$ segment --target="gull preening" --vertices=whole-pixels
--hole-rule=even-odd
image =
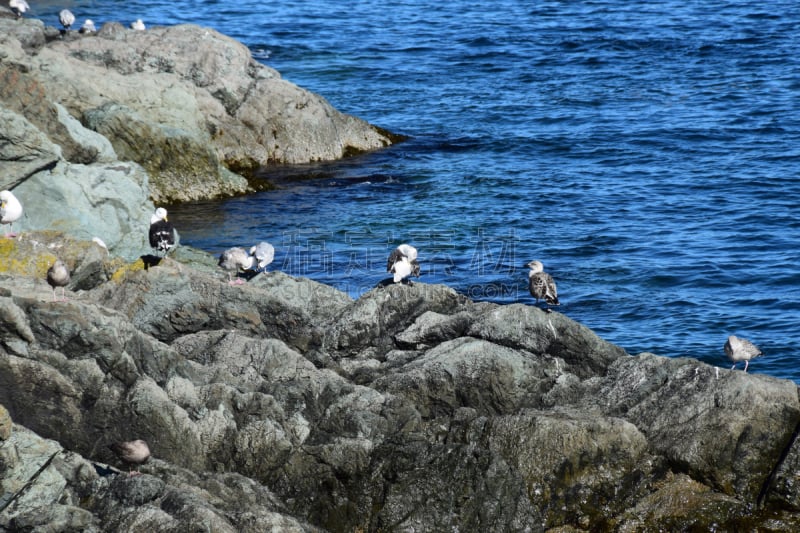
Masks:
[[[745,361],[744,373],[746,372],[750,361],[751,360],[762,355],[762,351],[750,341],[746,339],[731,335],[728,338],[724,346],[724,350],[729,359],[733,362],[732,371],[738,362]]]
[[[157,253],[164,252],[164,256],[177,245],[176,232],[172,223],[168,221],[166,209],[161,207],[156,209],[155,213],[151,216],[149,234],[149,241],[151,246]]]
[[[17,18],[21,18],[30,8],[26,0],[9,0],[9,6],[12,11],[17,17]]]
[[[529,280],[529,290],[531,295],[536,299],[536,303],[543,299],[548,305],[560,305],[557,294],[557,288],[554,280],[551,275],[545,272],[543,265],[540,261],[535,260],[524,265],[530,269],[528,274]]]
[[[234,247],[226,250],[220,255],[218,265],[227,271],[230,285],[235,285],[245,283],[242,279],[238,277],[238,273],[248,269],[252,264],[255,259],[241,247]],[[233,279],[233,273],[237,273],[237,277],[235,281]]]
[[[252,271],[256,272],[265,271],[266,267],[274,260],[274,247],[267,242],[262,242],[257,245],[251,247],[249,253],[244,248],[238,247],[233,247],[226,250],[220,255],[218,265],[227,271],[230,285],[236,285],[244,283],[244,280],[238,277],[239,272]],[[237,275],[236,280],[233,279],[233,274]]]
[[[401,244],[390,253],[387,262],[387,271],[393,273],[393,282],[398,283],[411,276],[420,277],[420,266],[417,260],[418,253],[416,248],[407,244]],[[411,284],[410,280],[406,281]]]
[[[65,292],[65,287],[70,281],[70,275],[69,270],[65,263],[58,258],[48,270],[46,278],[48,283],[52,288],[53,294],[53,302],[57,301],[56,294],[56,287],[61,287],[62,291],[62,301],[66,301]]]
[[[72,12],[67,9],[62,9],[59,14],[59,20],[62,25],[67,32],[69,31],[72,25],[75,21],[75,17]]]
[[[266,267],[274,261],[274,248],[269,242],[262,242],[250,248],[250,255],[254,258],[257,263],[257,270],[262,271],[266,271]]]
[[[143,439],[137,439],[132,441],[126,441],[116,442],[108,445],[109,449],[114,453],[119,460],[129,467],[129,475],[135,475],[130,469],[136,465],[136,474],[139,474],[138,467],[148,461],[151,455],[148,444]]]
[[[6,235],[6,237],[14,237],[17,235],[13,233],[13,223],[21,217],[23,212],[23,209],[21,204],[11,191],[5,190],[0,191],[0,224],[9,224],[10,231]]]
[[[146,28],[141,18],[136,20],[130,24],[131,29],[139,31],[144,31]]]
[[[96,28],[94,22],[90,19],[86,19],[79,31],[79,33],[94,33],[96,32]]]

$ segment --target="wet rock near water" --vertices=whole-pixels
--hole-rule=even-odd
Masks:
[[[132,261],[149,249],[145,233],[155,203],[164,204],[237,195],[273,187],[268,181],[253,176],[256,171],[272,165],[334,160],[388,146],[401,138],[359,119],[338,112],[323,98],[283,80],[278,72],[254,60],[246,46],[213,30],[192,25],[152,28],[145,32],[129,30],[116,23],[107,23],[95,34],[87,35],[71,32],[68,39],[32,18],[17,19],[8,9],[0,17],[0,190],[11,189],[24,205],[23,217],[15,223],[14,230],[58,230],[85,241],[99,237],[113,254]]]
[[[110,163],[109,159],[139,163],[149,175],[151,199],[161,204],[239,194],[269,185],[253,178],[254,172],[268,165],[332,160],[389,146],[401,138],[359,119],[339,112],[324,99],[282,79],[277,71],[255,61],[245,45],[213,30],[188,24],[134,31],[113,22],[105,24],[95,35],[72,33],[69,39],[51,38],[41,21],[28,18],[17,20],[0,18],[0,109],[6,113],[7,136],[31,139],[31,149],[40,156],[29,155],[2,179],[14,184],[54,164],[54,155],[74,164]],[[61,148],[55,155],[51,143]]]
[[[225,274],[195,252],[196,262],[181,263],[168,259],[147,269],[115,260],[93,270],[109,273],[69,288],[68,302],[51,302],[47,286],[10,271],[0,281],[0,401],[15,424],[9,439],[0,443],[4,493],[13,494],[45,459],[60,450],[46,471],[54,480],[35,484],[0,515],[3,527],[59,527],[103,531],[130,529],[184,530],[204,522],[219,531],[488,530],[543,531],[554,529],[629,531],[742,528],[789,531],[800,525],[797,472],[799,407],[796,384],[752,373],[719,369],[692,359],[669,359],[650,354],[631,356],[560,313],[546,313],[534,306],[476,303],[444,286],[421,284],[378,287],[356,300],[329,287],[276,272],[260,274],[243,287],[230,287]],[[104,445],[111,441],[145,438],[155,457],[132,477]],[[64,241],[67,250],[81,243]]]

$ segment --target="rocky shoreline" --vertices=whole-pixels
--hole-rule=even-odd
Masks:
[[[356,531],[411,530],[510,531],[795,530],[800,524],[798,423],[800,416],[797,385],[789,381],[649,354],[630,355],[563,315],[531,306],[476,303],[444,286],[421,284],[378,287],[356,300],[328,286],[276,272],[260,274],[243,287],[233,287],[204,253],[182,262],[166,259],[154,268],[108,256],[100,247],[54,233],[29,233],[4,241],[0,282],[0,402],[7,412],[0,447],[0,497],[9,499],[54,452],[52,463],[23,495],[0,514],[0,526],[10,530],[50,527],[62,531],[179,531],[202,526],[215,531]],[[155,455],[138,476],[114,473],[115,459],[105,447],[110,441],[144,437]],[[75,275],[66,302],[52,302],[49,288],[31,265],[47,265],[55,254],[65,258]]]
[[[50,171],[51,182],[59,180],[64,164],[113,167],[120,161],[137,163],[149,176],[149,198],[158,203],[172,203],[247,193],[270,185],[252,177],[256,171],[272,164],[294,164],[337,159],[385,147],[403,138],[334,109],[325,99],[282,79],[278,72],[256,61],[244,45],[213,30],[189,24],[132,31],[117,23],[108,23],[91,35],[72,32],[64,35],[34,19],[16,19],[6,7],[0,9],[0,144],[9,143],[8,154],[0,153],[0,160],[9,161],[0,188],[12,188],[41,171]],[[18,154],[20,144],[24,144],[26,154]]]
[[[156,29],[164,42],[209,40],[208,69],[197,70],[167,52],[153,56],[149,40],[112,25],[90,40],[47,40],[47,30],[37,21],[0,18],[0,161],[4,188],[12,188],[26,208],[16,238],[0,238],[0,530],[15,531],[560,531],[795,531],[800,529],[800,399],[794,382],[716,367],[691,359],[628,354],[565,315],[522,304],[504,305],[474,302],[445,286],[420,283],[377,287],[356,300],[331,287],[278,272],[259,274],[245,285],[233,288],[208,254],[183,247],[154,267],[143,259],[152,200],[171,197],[160,178],[192,172],[179,165],[161,174],[125,157],[170,160],[163,146],[189,147],[184,122],[207,116],[205,144],[207,165],[230,177],[234,161],[265,162],[252,154],[281,154],[282,159],[340,157],[349,149],[373,149],[387,144],[379,129],[332,112],[323,101],[294,87],[265,91],[259,112],[251,91],[281,78],[251,63],[243,47],[208,29],[184,26]],[[282,90],[315,105],[300,122],[344,121],[364,144],[305,138],[294,124],[279,145],[244,141],[270,128],[264,109],[300,109]],[[212,108],[134,109],[121,91],[104,103],[76,81],[56,81],[70,69],[85,73],[104,68],[111,85],[192,88],[192,97],[159,89],[148,105],[169,97],[208,104]],[[154,455],[137,476],[128,475],[105,445],[135,438],[146,439]],[[54,302],[44,273],[57,256],[66,262],[72,274],[66,302]],[[123,150],[131,123],[162,140],[137,155]],[[224,68],[258,71],[247,87],[226,85],[237,76]],[[252,126],[232,125],[233,116],[254,118]]]

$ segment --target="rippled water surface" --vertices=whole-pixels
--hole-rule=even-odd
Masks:
[[[267,239],[278,249],[275,267],[341,287],[356,297],[385,277],[385,257],[394,245],[407,241],[419,247],[424,282],[444,283],[479,300],[531,303],[523,263],[539,258],[558,281],[563,312],[631,352],[650,351],[663,355],[693,357],[726,366],[722,346],[728,333],[752,339],[767,355],[753,363],[752,370],[799,381],[800,274],[797,267],[800,244],[800,64],[800,4],[795,2],[561,1],[434,2],[430,1],[242,1],[236,2],[31,2],[37,15],[56,26],[58,8],[70,4],[78,19],[131,21],[141,17],[148,26],[190,22],[213,27],[246,43],[260,61],[279,70],[286,79],[326,97],[336,108],[411,138],[407,142],[368,156],[267,175],[281,185],[280,191],[234,199],[170,207],[184,242],[214,252]]]

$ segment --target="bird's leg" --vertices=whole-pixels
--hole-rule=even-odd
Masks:
[[[65,294],[65,287],[62,287],[62,301],[66,302],[67,300]]]
[[[56,296],[56,288],[54,287],[52,287],[53,295],[53,302],[55,302],[57,301]]]
[[[746,374],[748,366],[749,365],[749,361],[746,360],[745,362],[745,366],[744,371]]]

